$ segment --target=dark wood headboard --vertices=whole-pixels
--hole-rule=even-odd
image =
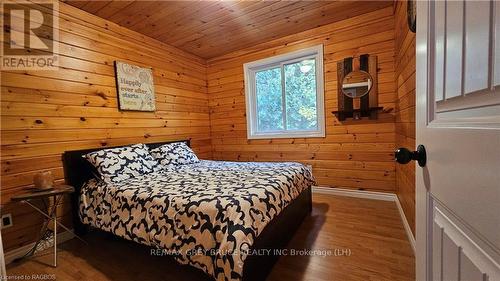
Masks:
[[[71,151],[67,151],[63,153],[62,157],[65,179],[66,183],[74,187],[75,191],[72,195],[71,201],[72,207],[73,226],[76,233],[81,234],[85,233],[86,228],[80,221],[78,213],[79,205],[79,195],[83,184],[94,177],[97,173],[94,167],[86,160],[82,156],[91,152],[100,150],[128,146],[126,145],[122,146],[104,147]],[[175,142],[184,142],[190,147],[190,140],[178,140],[176,141],[171,141],[155,143],[150,143],[146,144],[151,150],[162,145]]]

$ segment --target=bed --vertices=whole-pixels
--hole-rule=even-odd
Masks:
[[[89,228],[95,228],[150,247],[163,250],[180,263],[193,266],[203,271],[216,280],[264,280],[279,256],[273,251],[264,250],[284,248],[295,231],[311,209],[311,186],[314,180],[308,169],[303,165],[296,163],[231,162],[202,160],[197,163],[171,168],[118,183],[109,184],[95,179],[93,167],[81,156],[98,149],[67,151],[63,156],[66,180],[77,189],[72,200],[75,232],[83,235]],[[170,142],[147,144],[151,149]]]

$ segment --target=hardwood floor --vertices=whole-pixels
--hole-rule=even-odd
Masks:
[[[391,202],[318,194],[313,194],[313,212],[305,221],[290,243],[288,255],[281,257],[266,281],[295,280],[414,280],[414,257],[399,216],[395,203]],[[48,274],[45,278],[41,275],[30,280],[74,280],[112,281],[153,280],[186,281],[209,280],[204,274],[188,266],[180,266],[174,261],[168,258],[151,256],[149,248],[127,241],[116,239],[109,235],[93,233],[84,238],[88,241],[86,245],[74,239],[60,245],[58,268],[47,267],[44,262],[49,263],[52,259],[51,253],[16,264],[10,264],[7,269],[8,275]],[[323,256],[319,255],[291,255],[292,249],[330,250],[338,255]]]

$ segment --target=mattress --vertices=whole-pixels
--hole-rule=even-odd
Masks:
[[[178,166],[174,168],[117,183],[108,184],[93,178],[82,187],[80,198],[80,217],[83,223],[133,241],[159,249],[172,256],[181,264],[189,264],[202,270],[217,280],[241,280],[244,263],[255,240],[270,221],[275,217],[302,192],[315,183],[311,173],[304,165],[297,163],[239,162],[209,161],[203,160],[198,163]]]

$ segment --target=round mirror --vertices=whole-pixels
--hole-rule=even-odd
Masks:
[[[372,78],[370,74],[364,71],[352,71],[344,77],[341,85],[343,94],[351,98],[359,98],[369,93],[371,89],[372,85]]]

